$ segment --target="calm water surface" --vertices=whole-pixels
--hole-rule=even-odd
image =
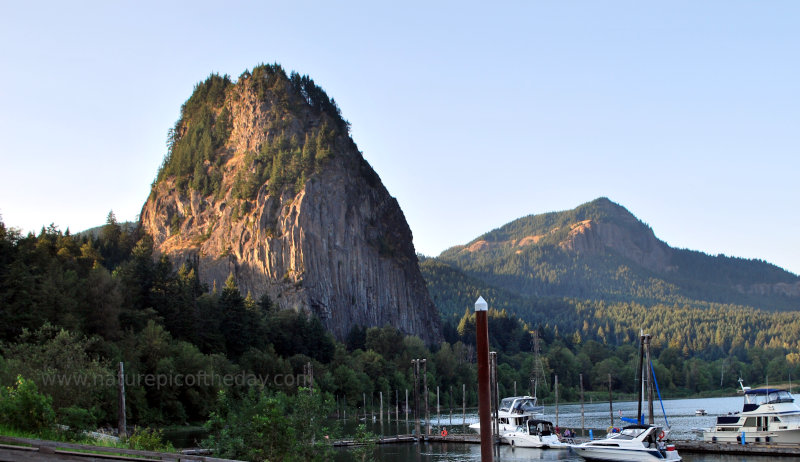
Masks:
[[[742,397],[722,398],[670,400],[664,401],[666,417],[672,429],[671,439],[690,440],[703,438],[697,430],[709,427],[714,423],[716,416],[742,410]],[[376,460],[390,462],[445,462],[480,461],[480,446],[476,444],[436,443],[381,445],[376,448]],[[494,461],[501,462],[539,460],[561,460],[567,462],[577,462],[583,460],[569,452],[500,446],[496,449]],[[591,428],[594,438],[603,438],[610,424],[609,403],[585,404],[583,416],[586,438]],[[737,462],[741,461],[756,462],[780,462],[800,459],[799,458],[714,455],[681,453],[684,461],[691,462]],[[559,405],[558,425],[562,428],[570,428],[581,435],[581,404]],[[435,405],[431,412],[432,432],[439,433],[441,425],[446,426],[451,434],[466,431],[461,425],[463,418],[461,412],[450,417],[449,410],[442,412],[441,417],[437,419]],[[375,434],[392,435],[413,433],[413,424],[408,424],[403,420],[380,424],[379,419],[373,422],[369,414],[366,421]],[[619,417],[621,410],[624,417],[635,418],[638,402],[613,403],[614,426],[622,426]],[[664,425],[664,416],[657,401],[654,405],[656,424]],[[348,462],[354,460],[348,450],[341,450],[337,456],[337,462]],[[545,406],[545,418],[556,423],[555,406]],[[353,418],[344,424],[345,432],[354,428],[357,422]],[[478,421],[475,412],[466,414],[466,424]],[[704,409],[709,415],[699,417],[694,413],[698,409]],[[646,414],[646,404],[643,409]]]
[[[476,462],[480,461],[480,446],[476,444],[444,444],[427,443],[423,444],[409,444],[385,445],[378,448],[375,455],[377,460],[384,462],[459,462],[465,461]],[[558,460],[566,462],[583,462],[583,459],[566,451],[551,451],[526,448],[519,448],[513,449],[508,446],[502,446],[496,449],[494,460],[498,462],[514,462],[536,460]],[[777,458],[765,457],[692,454],[680,454],[685,462],[779,462],[796,460],[800,458],[785,457]],[[336,462],[349,462],[354,460],[346,451],[342,451],[337,457]]]

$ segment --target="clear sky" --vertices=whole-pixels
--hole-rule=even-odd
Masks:
[[[0,0],[0,214],[5,225],[33,232],[50,223],[74,232],[103,223],[112,208],[119,220],[136,219],[165,153],[166,135],[195,84],[215,72],[235,77],[263,61],[309,75],[336,100],[352,127],[353,138],[401,206],[412,229],[417,251],[432,256],[524,215],[569,209],[603,195],[622,205],[652,227],[657,236],[672,246],[769,261],[800,274],[800,182],[800,1],[694,1],[348,2],[258,1],[23,2]]]

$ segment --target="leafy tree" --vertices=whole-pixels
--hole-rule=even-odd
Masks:
[[[9,370],[38,384],[37,389],[49,397],[51,405],[57,410],[75,406],[85,409],[94,409],[102,414],[109,397],[114,395],[113,375],[108,363],[100,359],[95,352],[100,345],[100,338],[90,338],[63,330],[46,323],[43,327],[33,332],[27,331],[13,343],[4,345],[2,350]]]
[[[217,403],[217,408],[212,414],[206,425],[210,434],[203,446],[214,448],[219,457],[255,460],[318,461],[330,460],[332,456],[332,447],[330,441],[330,431],[321,425],[333,408],[332,399],[319,394],[311,395],[305,390],[292,397],[281,393],[260,392],[253,390],[240,401],[232,400],[227,393],[220,393]]]

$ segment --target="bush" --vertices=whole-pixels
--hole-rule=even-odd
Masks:
[[[97,427],[96,417],[91,411],[77,406],[70,406],[59,410],[59,423],[67,427],[65,434],[71,439],[78,439],[86,432],[93,430]]]
[[[14,386],[0,389],[0,423],[4,424],[21,431],[37,432],[51,427],[55,420],[55,414],[52,407],[52,398],[39,393],[35,383],[31,380],[26,379],[21,376],[17,376],[17,380]]]
[[[301,388],[295,396],[261,390],[252,389],[240,400],[234,400],[224,392],[220,392],[216,411],[212,413],[206,425],[209,435],[202,445],[214,449],[217,457],[251,460],[281,460],[286,462],[329,461],[333,456],[329,429],[321,425],[333,411],[333,401],[331,397],[318,394],[310,395],[307,389]]]
[[[134,431],[131,436],[127,438],[127,443],[130,449],[161,452],[172,452],[175,450],[172,444],[163,440],[163,431],[158,429],[135,427]]]

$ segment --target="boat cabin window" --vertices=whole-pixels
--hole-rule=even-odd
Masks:
[[[552,423],[545,421],[529,420],[527,424],[528,426],[528,433],[532,435],[539,435],[546,436],[550,435],[554,433]]]

